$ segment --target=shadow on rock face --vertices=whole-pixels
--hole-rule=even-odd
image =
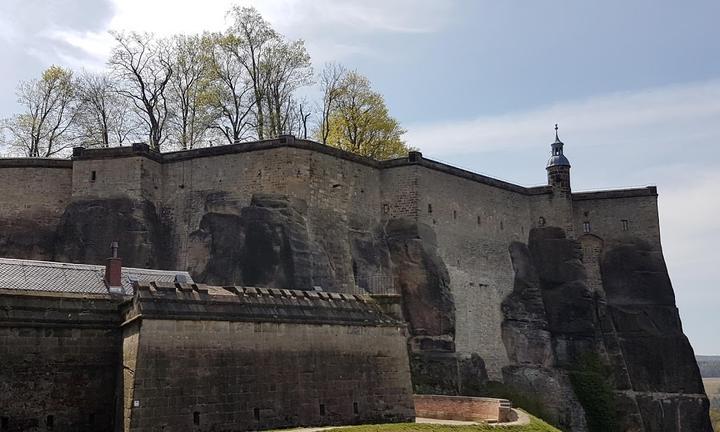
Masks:
[[[241,209],[240,214],[206,213],[202,218],[199,229],[191,234],[188,260],[195,279],[207,283],[225,285],[240,285],[310,290],[317,284],[327,291],[333,291],[331,268],[324,251],[309,238],[306,216],[306,205],[304,201],[280,195],[268,194],[254,194],[250,205]]]
[[[454,340],[455,328],[455,305],[450,289],[450,280],[448,270],[437,252],[435,235],[432,229],[426,225],[403,219],[396,219],[388,222],[386,229],[387,240],[394,269],[396,284],[400,289],[402,295],[404,312],[413,336],[435,336],[450,335]]]
[[[110,243],[117,240],[120,246],[119,253],[123,260],[123,265],[129,267],[152,268],[165,268],[173,261],[170,252],[162,246],[169,236],[165,228],[160,221],[154,205],[148,201],[136,201],[125,198],[77,201],[70,204],[65,211],[58,227],[55,254],[55,260],[67,262],[103,264],[110,253]]]
[[[55,236],[55,231],[43,226],[32,220],[11,220],[5,219],[0,221],[0,256],[22,259],[45,260],[51,260],[53,255]]]
[[[640,239],[628,238],[611,242],[598,241],[600,259],[590,258],[596,278],[597,292],[589,287],[580,249],[577,241],[566,239],[562,229],[549,227],[531,230],[528,248],[523,243],[512,243],[510,253],[516,274],[514,290],[503,302],[503,338],[511,365],[502,369],[506,383],[520,389],[526,394],[539,394],[550,420],[569,430],[607,431],[612,430],[677,432],[682,431],[710,432],[711,428],[707,414],[707,399],[704,395],[692,349],[682,331],[669,278],[661,252]]]
[[[610,246],[601,259],[601,269],[604,288],[607,294],[608,310],[615,331],[619,337],[619,343],[633,390],[669,393],[703,394],[703,390],[700,375],[691,345],[683,333],[679,315],[676,307],[672,287],[661,251],[655,250],[647,242],[633,238],[627,238]],[[656,402],[637,400],[642,403],[644,412],[661,409],[648,407]],[[687,407],[691,402],[686,400],[676,402]],[[696,430],[706,430],[699,423]]]
[[[514,289],[502,302],[503,319],[502,336],[511,365],[503,368],[504,383],[527,397],[535,398],[533,402],[551,422],[569,430],[578,431],[588,431],[583,408],[573,391],[568,372],[560,366],[570,364],[578,354],[592,348],[584,343],[577,345],[577,341],[583,341],[594,332],[592,297],[584,283],[585,274],[579,259],[577,243],[565,238],[564,232],[558,228],[549,227],[531,230],[529,247],[519,242],[510,243],[509,251],[515,272]]]

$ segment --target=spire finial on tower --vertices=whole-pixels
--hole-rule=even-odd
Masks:
[[[565,166],[569,167],[571,165],[567,159],[563,154],[563,148],[564,144],[560,141],[558,131],[558,125],[556,122],[555,127],[555,141],[551,145],[551,157],[548,163],[547,167],[558,166]]]

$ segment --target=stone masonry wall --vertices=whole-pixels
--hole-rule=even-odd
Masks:
[[[111,432],[113,425],[115,386],[120,346],[117,328],[119,317],[114,303],[105,299],[85,299],[70,295],[45,296],[23,295],[0,292],[0,310],[7,311],[0,315],[0,358],[2,362],[0,369],[0,416],[3,426],[2,430],[10,432],[51,430],[58,432]]]
[[[163,218],[173,229],[173,250],[177,253],[176,264],[177,268],[186,268],[188,264],[188,235],[198,228],[203,215],[210,212],[239,215],[241,208],[249,205],[253,194],[258,193],[282,194],[307,201],[311,240],[322,241],[328,229],[335,229],[338,224],[347,232],[348,222],[355,221],[355,225],[369,226],[381,216],[379,170],[362,164],[354,164],[328,155],[300,149],[282,147],[245,153],[190,159],[164,164],[162,173],[163,185],[162,200],[158,208],[162,208]],[[334,264],[342,270],[344,283],[351,284],[350,251],[346,250],[331,251],[331,257],[337,257]]]
[[[519,193],[426,168],[420,167],[417,174],[418,188],[418,220],[434,229],[437,237],[438,251],[450,272],[450,284],[456,307],[456,351],[467,354],[477,353],[485,362],[490,379],[501,380],[501,368],[508,363],[500,335],[500,327],[503,319],[500,307],[503,298],[513,289],[513,271],[508,249],[510,242],[526,238],[531,222],[527,197]]]
[[[141,325],[130,427],[129,431],[172,430],[211,430],[240,431],[303,425],[381,422],[413,418],[414,413],[410,397],[409,372],[402,329],[395,327],[350,326],[214,321],[173,321],[144,319]]]
[[[0,250],[7,256],[18,258],[43,259],[52,254],[54,230],[71,199],[72,169],[69,161],[50,161],[0,160],[0,185],[2,185],[2,195],[0,207]]]
[[[580,236],[584,233],[583,225],[586,221],[590,224],[590,234],[598,236],[607,242],[627,236],[632,236],[644,239],[652,244],[657,250],[661,250],[660,234],[657,203],[657,196],[655,188],[649,188],[639,191],[644,195],[636,196],[613,196],[607,197],[600,193],[581,194],[573,199],[573,208],[576,233]],[[624,229],[623,219],[627,221],[627,230]]]

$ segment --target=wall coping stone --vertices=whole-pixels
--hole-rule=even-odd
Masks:
[[[646,186],[648,187],[622,189],[606,190],[572,193],[572,197],[573,201],[608,199],[642,197],[654,197],[658,196],[657,190],[657,186]]]
[[[71,169],[73,166],[72,160],[67,159],[47,158],[0,158],[0,168],[56,168]]]
[[[528,196],[552,194],[552,186],[540,186],[526,187],[497,179],[423,157],[421,152],[413,151],[406,157],[379,161],[310,140],[296,138],[291,135],[285,135],[274,139],[162,153],[151,149],[146,143],[136,143],[129,146],[105,148],[89,148],[74,147],[71,161],[60,159],[35,159],[31,158],[13,159],[0,159],[0,168],[12,166],[21,166],[58,167],[67,168],[72,166],[72,161],[134,157],[144,157],[159,163],[175,163],[200,158],[287,148],[294,148],[307,150],[328,155],[381,170],[410,166],[419,166],[491,186]],[[638,189],[621,189],[623,190],[588,192],[573,194],[573,200],[594,199],[601,199],[597,194],[609,193],[608,199],[619,193],[623,196],[647,196],[638,194]]]
[[[176,284],[156,282],[147,283],[143,282],[137,284],[132,302],[128,302],[124,311],[126,324],[138,318],[155,319],[223,321],[284,322],[372,326],[406,327],[405,323],[386,315],[378,304],[371,298],[359,295],[331,292],[294,290],[258,287],[226,286],[212,286],[200,284]]]

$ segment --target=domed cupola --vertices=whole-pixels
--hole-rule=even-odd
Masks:
[[[562,167],[570,167],[570,163],[568,159],[563,155],[563,149],[564,143],[559,139],[558,134],[558,126],[559,125],[555,124],[555,134],[556,132],[555,142],[551,144],[552,153],[550,158],[547,164],[547,168],[564,166]]]

